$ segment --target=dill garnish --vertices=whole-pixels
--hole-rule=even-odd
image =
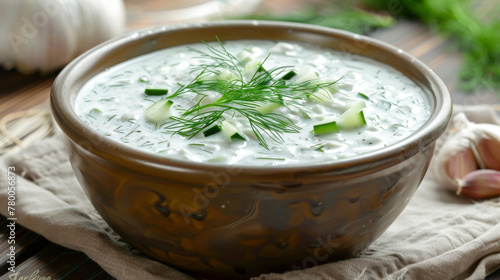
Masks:
[[[207,52],[191,48],[189,49],[199,56],[195,57],[202,59],[203,63],[194,67],[192,71],[198,75],[186,85],[179,84],[179,88],[171,95],[165,98],[172,99],[187,93],[195,93],[200,96],[199,100],[189,108],[181,109],[181,114],[170,117],[161,127],[170,133],[177,134],[190,138],[210,127],[223,122],[227,116],[241,115],[247,122],[260,145],[269,150],[266,136],[278,143],[283,143],[282,133],[297,133],[302,129],[294,124],[292,120],[282,114],[272,113],[263,113],[257,109],[262,106],[268,104],[276,104],[291,111],[296,110],[301,113],[304,117],[308,117],[307,111],[302,108],[309,94],[319,89],[328,87],[336,82],[323,82],[319,80],[310,80],[299,83],[291,80],[284,81],[281,77],[292,70],[292,66],[280,66],[268,70],[263,66],[267,58],[259,65],[255,72],[249,76],[245,69],[245,65],[226,49],[221,41],[217,38],[219,49],[205,42]],[[203,100],[212,92],[220,93],[220,98],[205,105]]]

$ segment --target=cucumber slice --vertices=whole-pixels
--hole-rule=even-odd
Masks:
[[[354,112],[359,111],[366,107],[366,105],[365,101],[356,101],[358,102],[354,102],[346,104],[346,105],[348,109],[343,113],[346,113],[350,111],[350,112]],[[349,114],[351,113],[347,113]]]
[[[265,85],[272,81],[272,77],[270,73],[262,66],[262,62],[260,59],[256,59],[249,62],[245,65],[243,72],[244,77],[249,81],[254,79],[255,83],[253,84],[261,85]]]
[[[168,94],[168,89],[160,89],[150,88],[146,88],[144,92],[146,95],[155,96],[159,96]]]
[[[153,123],[160,123],[164,121],[170,117],[171,115],[171,110],[170,110],[173,103],[171,100],[163,99],[161,99],[155,103],[144,111],[144,116],[146,120],[147,121]]]
[[[282,80],[289,80],[297,75],[297,74],[294,70],[290,70],[288,73],[281,77]]]
[[[298,83],[302,83],[307,81],[319,79],[317,74],[312,67],[308,66],[303,66],[305,67],[300,68],[297,75],[297,81]]]
[[[222,131],[222,126],[220,125],[215,125],[211,127],[204,131],[203,134],[206,138],[207,137],[214,134],[219,132]]]
[[[339,132],[339,128],[335,120],[334,122],[330,122],[316,125],[312,126],[314,127],[314,133],[317,135],[334,133]]]
[[[350,108],[348,109],[338,118],[337,122],[340,128],[341,129],[346,130],[361,127],[367,124],[362,110],[366,105],[364,101],[362,101],[351,104]]]
[[[235,140],[237,139],[246,141],[247,139],[240,133],[239,133],[235,127],[226,121],[223,121],[222,124],[222,130],[224,134],[227,138],[231,140]]]
[[[252,56],[251,53],[245,50],[242,51],[236,55],[236,57],[241,64],[241,65],[245,65],[251,61],[252,60]]]
[[[270,73],[261,65],[260,66],[257,70],[256,75],[256,80],[259,82],[256,84],[261,85],[265,85],[272,81],[272,77]]]
[[[226,69],[221,69],[216,77],[217,80],[222,81],[230,81],[238,79],[238,77],[230,71]]]
[[[247,80],[251,80],[254,77],[261,67],[262,62],[260,59],[256,59],[251,61],[246,64],[243,71],[243,75]]]
[[[357,128],[364,126],[367,124],[364,115],[363,110],[347,115],[341,119],[340,117],[338,121],[337,122],[341,129],[345,130]]]
[[[256,110],[263,114],[266,114],[270,113],[276,109],[281,107],[281,105],[277,103],[269,103],[260,106],[256,108]]]
[[[308,98],[316,102],[321,103],[325,103],[327,102],[332,103],[333,101],[330,91],[326,89],[318,89],[318,90],[308,96]]]

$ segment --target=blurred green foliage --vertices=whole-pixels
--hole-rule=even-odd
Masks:
[[[361,34],[367,34],[377,28],[384,28],[392,26],[397,18],[405,18],[418,19],[439,31],[443,35],[455,39],[463,55],[463,66],[459,73],[460,81],[460,88],[465,91],[472,91],[479,88],[490,90],[500,90],[500,16],[500,0],[482,0],[478,1],[466,0],[365,0],[349,1],[327,0],[320,4],[309,4],[303,11],[287,14],[276,14],[267,12],[245,17],[251,19],[284,21],[306,23],[341,29]],[[474,13],[480,8],[489,12],[488,20],[481,19]]]
[[[466,91],[472,91],[479,88],[494,90],[500,90],[500,16],[500,1],[494,1],[447,0],[361,0],[361,2],[378,11],[385,10],[390,12],[397,17],[416,18],[436,29],[444,35],[456,40],[463,54],[463,66],[459,73],[460,77],[460,88]],[[476,14],[482,4],[489,11],[489,15],[484,20]]]

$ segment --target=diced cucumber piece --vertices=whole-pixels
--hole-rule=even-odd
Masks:
[[[241,64],[241,65],[245,65],[251,61],[253,59],[251,53],[245,50],[242,51],[236,55],[236,57]]]
[[[254,77],[261,67],[262,62],[260,59],[256,59],[247,63],[244,68],[243,73],[244,77],[248,80],[250,80]]]
[[[262,66],[262,62],[260,59],[256,59],[251,61],[246,64],[243,71],[243,76],[248,80],[252,80],[253,78],[257,85],[263,85],[267,84],[272,81],[272,77],[270,73]]]
[[[159,96],[168,94],[168,89],[162,89],[150,88],[146,88],[144,92],[146,95],[155,96]]]
[[[272,77],[270,73],[261,65],[260,66],[257,70],[256,75],[256,80],[259,82],[256,84],[261,85],[265,85],[272,81]]]
[[[343,129],[351,129],[361,127],[365,125],[366,125],[366,120],[364,116],[364,114],[362,110],[366,105],[364,101],[359,101],[361,102],[357,102],[350,104],[350,107],[338,118],[337,122],[340,128]]]
[[[308,96],[308,98],[316,102],[320,103],[331,102],[329,103],[333,102],[333,100],[330,91],[326,89],[318,89],[318,90]]]
[[[294,51],[295,49],[294,45],[289,43],[283,42],[279,42],[269,50],[271,53],[286,54],[286,52],[290,51]]]
[[[362,109],[366,107],[366,105],[365,101],[358,101],[354,102],[346,104],[346,105],[348,109],[343,113],[347,113],[349,111],[353,112],[362,110]],[[349,112],[348,114],[350,114]]]
[[[206,138],[207,137],[214,134],[219,132],[222,131],[222,126],[217,124],[218,125],[215,125],[209,128],[203,132],[203,134]]]
[[[170,110],[173,103],[171,100],[165,99],[161,99],[155,103],[151,106],[145,110],[144,115],[146,121],[153,123],[160,123],[164,121],[170,117],[171,115],[171,110]]]
[[[318,75],[317,74],[312,67],[308,66],[303,66],[305,67],[300,68],[297,75],[297,81],[298,83],[302,83],[308,81],[318,79]]]
[[[256,110],[263,114],[266,114],[270,113],[276,109],[281,107],[281,105],[277,103],[269,103],[260,106],[256,108]]]
[[[362,110],[348,115],[345,115],[345,117],[341,118],[337,121],[341,129],[346,130],[361,127],[367,124],[364,115],[363,111]]]
[[[328,78],[324,79],[318,80],[318,84],[321,84],[325,86],[321,87],[325,90],[329,91],[331,95],[333,95],[338,92],[337,85],[337,84],[340,79],[337,79]]]
[[[235,127],[226,121],[223,121],[222,124],[222,130],[224,134],[228,139],[233,140],[239,139],[240,140],[248,140],[240,133],[239,133]]]
[[[297,75],[297,74],[294,70],[290,70],[288,73],[281,77],[282,80],[289,80]]]
[[[221,80],[223,81],[225,80],[230,81],[238,79],[238,77],[230,71],[226,69],[222,68],[224,69],[219,70],[219,74],[216,77],[217,80]]]
[[[333,85],[333,88],[338,91],[339,90],[347,91],[349,92],[353,90],[353,84],[345,83],[337,83]]]
[[[336,121],[332,121],[334,122],[330,122],[316,125],[312,126],[314,127],[314,133],[317,135],[334,133],[339,132],[339,128],[337,125]]]

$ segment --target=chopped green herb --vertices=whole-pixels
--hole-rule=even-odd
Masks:
[[[286,160],[285,158],[281,158],[267,157],[256,157],[256,159],[269,160],[278,160],[282,161]]]
[[[324,149],[323,151],[324,145],[322,145],[318,147],[314,150],[316,151],[323,152],[324,154]]]
[[[359,92],[358,95],[364,99],[369,100],[370,99],[366,94]]]

